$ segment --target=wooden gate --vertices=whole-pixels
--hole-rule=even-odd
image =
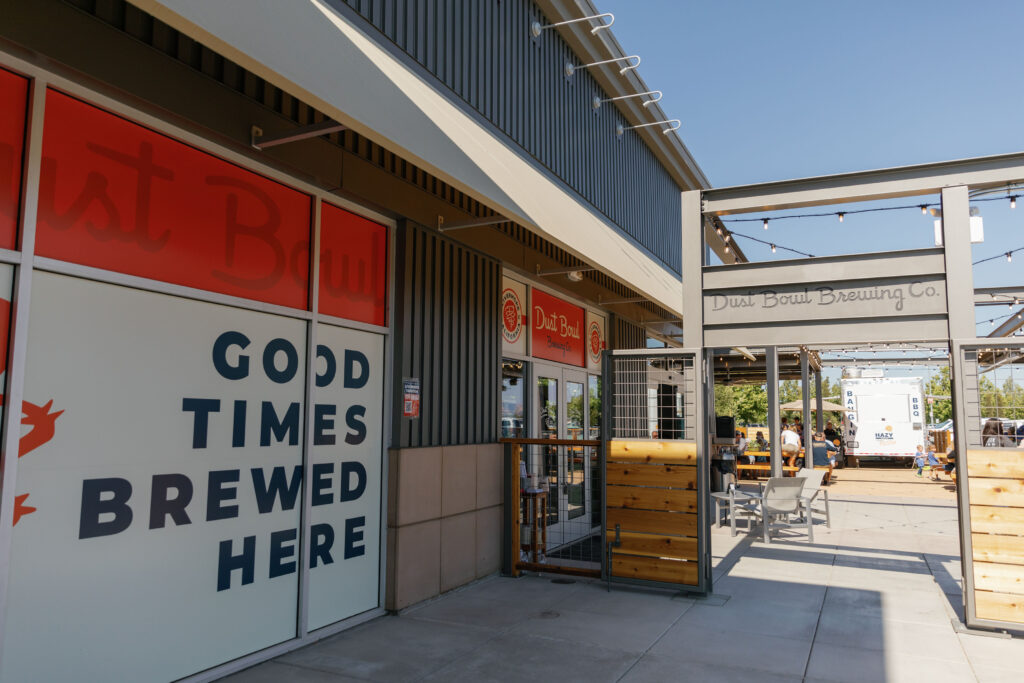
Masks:
[[[698,439],[701,410],[696,354],[691,351],[669,352],[659,348],[656,352],[612,352],[606,355],[604,404],[606,433],[604,452],[604,539],[606,551],[603,575],[609,580],[665,586],[707,592],[709,569],[706,504],[707,476]]]

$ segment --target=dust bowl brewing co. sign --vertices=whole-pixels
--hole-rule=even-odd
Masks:
[[[532,335],[532,354],[535,357],[584,367],[586,360],[584,341],[584,331],[585,313],[583,309],[557,298],[534,289],[532,293],[532,313],[531,317]]]

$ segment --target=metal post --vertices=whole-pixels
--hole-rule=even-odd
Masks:
[[[700,191],[688,191],[681,194],[682,228],[682,267],[681,310],[683,314],[683,342],[686,347],[697,349],[703,348],[703,292],[702,271],[705,243]]]
[[[805,349],[801,349],[800,354],[801,376],[801,395],[802,401],[803,423],[804,428],[802,436],[803,440],[805,457],[804,458],[805,466],[811,463],[813,434],[811,429],[810,408],[811,404],[810,399],[810,374],[808,353]]]
[[[973,289],[973,272],[971,260],[969,203],[968,186],[954,186],[941,189],[943,245],[945,260],[949,337],[953,340],[973,339],[976,335]]]
[[[816,408],[815,431],[823,431],[824,425],[823,405],[824,399],[822,392],[822,373],[819,368],[814,374],[816,393]]]
[[[770,445],[770,454],[771,476],[776,477],[782,476],[781,436],[778,393],[779,378],[778,351],[776,346],[765,347],[767,382],[768,416],[768,425]]]

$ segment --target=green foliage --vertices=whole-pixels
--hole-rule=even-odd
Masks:
[[[952,391],[949,366],[944,366],[931,376],[925,385],[925,394],[932,396],[952,396]],[[929,420],[938,423],[952,418],[952,403],[950,398],[935,398],[934,403],[930,405],[930,415]],[[925,404],[928,410],[929,405]]]

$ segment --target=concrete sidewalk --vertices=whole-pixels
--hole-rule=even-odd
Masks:
[[[231,677],[234,683],[439,680],[444,681],[825,681],[1024,681],[1024,641],[957,633],[952,623],[960,609],[960,569],[955,506],[943,500],[863,498],[832,501],[832,529],[816,525],[814,545],[797,528],[768,545],[759,542],[760,534],[730,536],[728,526],[713,533],[715,593],[706,599],[618,586],[609,593],[601,582],[552,583],[552,577],[489,578],[394,616],[379,619]]]

